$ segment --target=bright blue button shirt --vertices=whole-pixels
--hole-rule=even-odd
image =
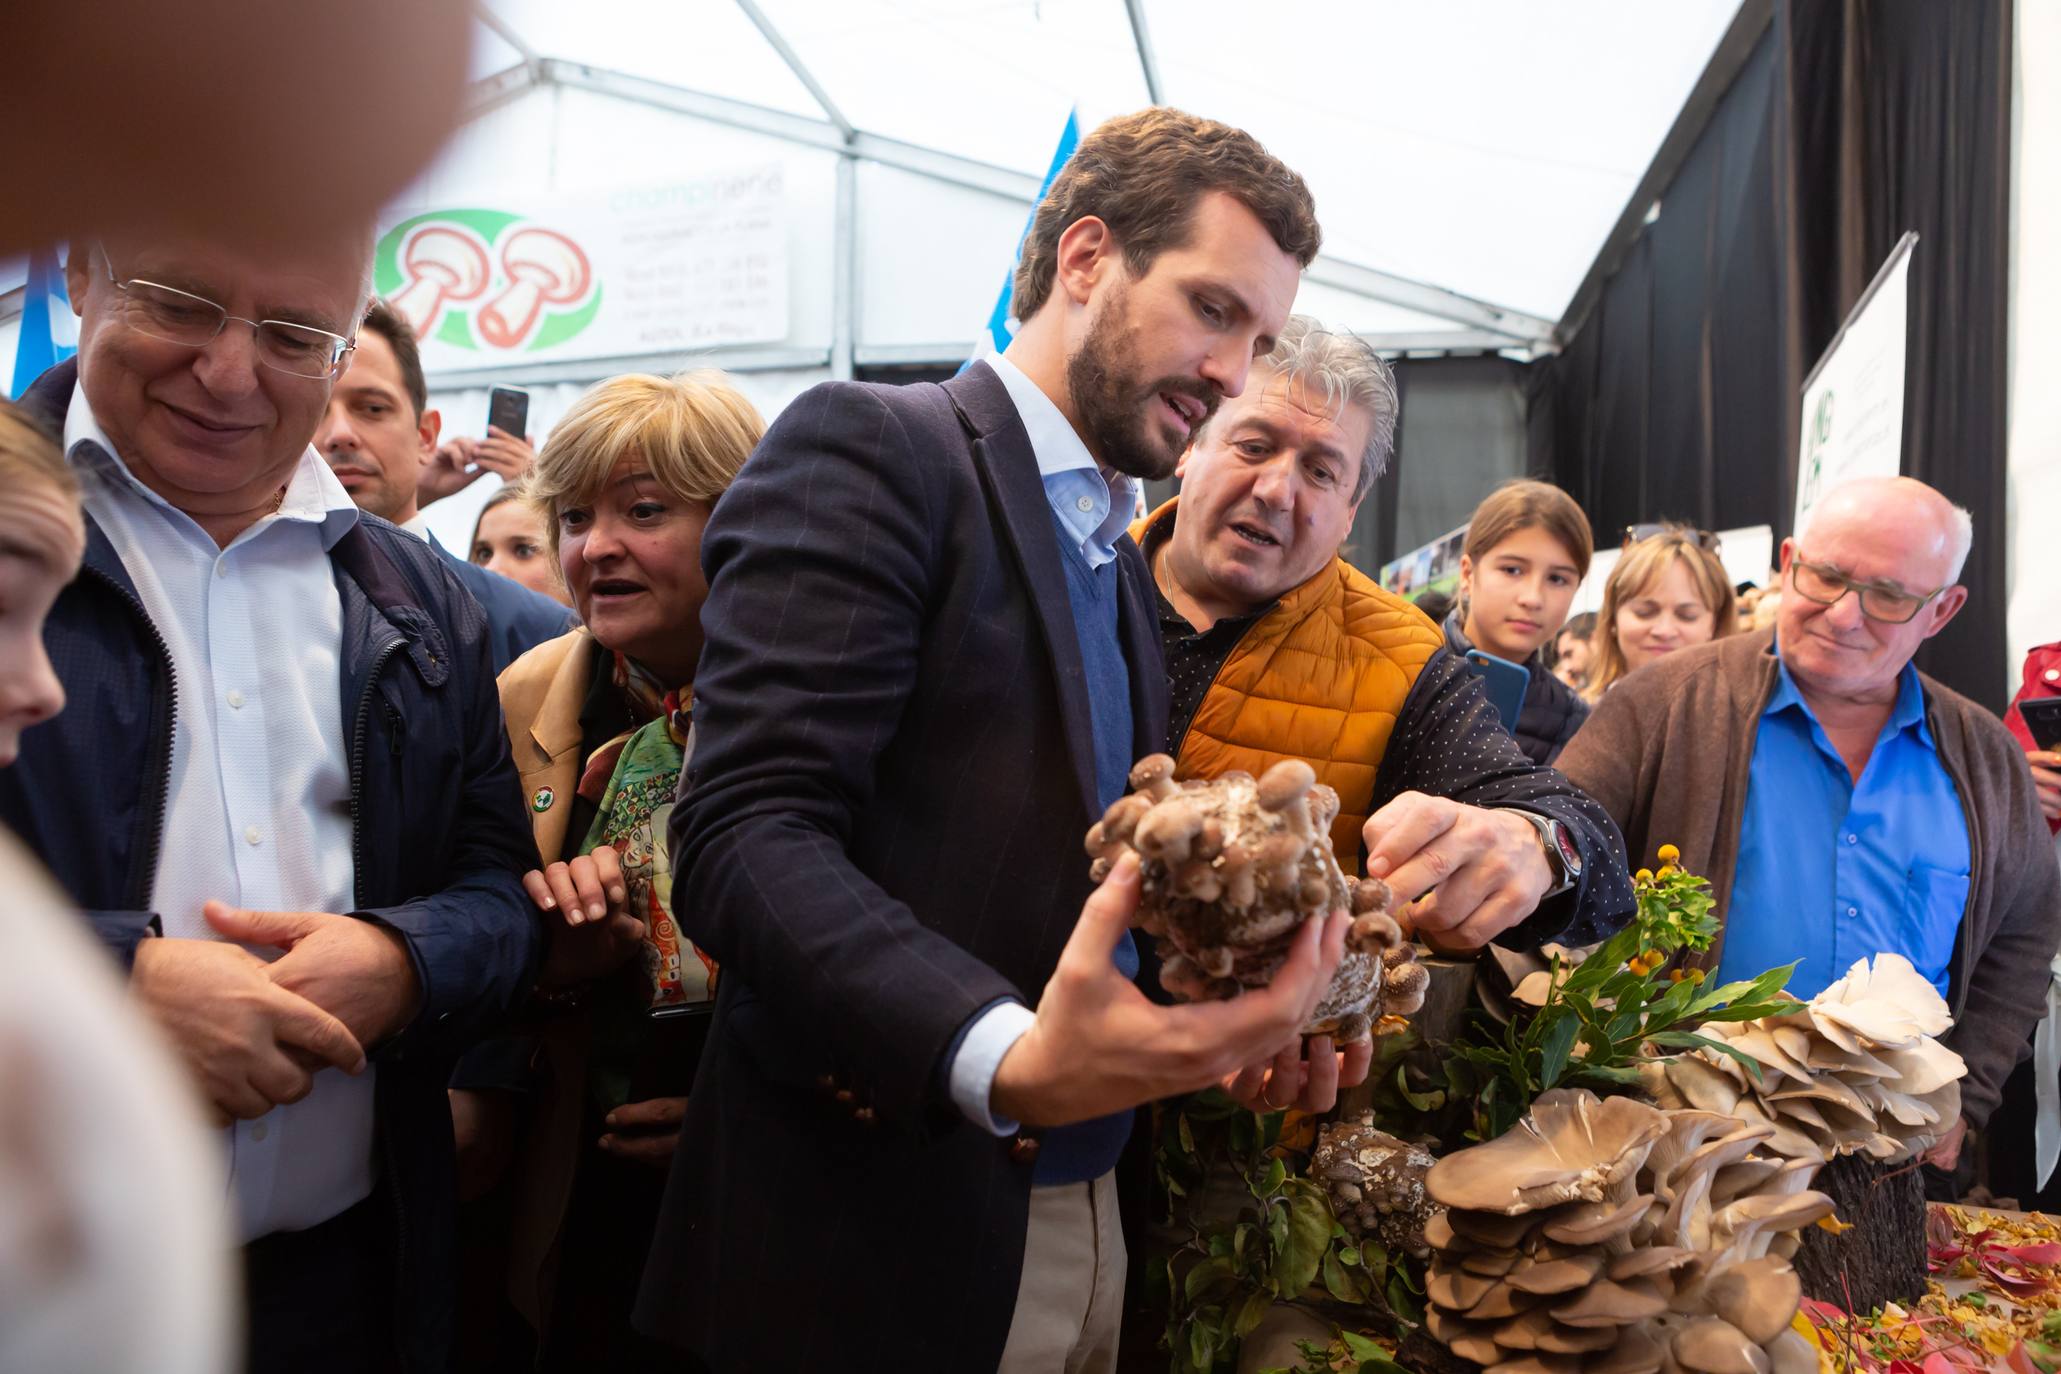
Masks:
[[[1750,978],[1773,966],[1800,960],[1787,987],[1807,999],[1843,975],[1856,960],[1887,950],[1901,953],[1943,993],[1969,890],[1971,855],[1965,815],[1956,787],[1940,761],[1926,719],[1917,670],[1905,666],[1896,702],[1857,783],[1782,664],[1778,685],[1764,711],[1754,746],[1735,880],[1726,921],[1719,977],[1726,981]]]

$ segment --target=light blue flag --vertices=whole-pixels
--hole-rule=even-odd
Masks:
[[[76,319],[70,306],[64,276],[55,251],[47,248],[32,252],[18,334],[15,365],[10,397],[18,399],[42,372],[77,353]]]
[[[984,332],[976,344],[974,359],[1006,350],[1013,337],[1014,323],[1012,315],[1014,277],[1021,258],[1023,245],[1034,223],[1037,210],[1061,170],[1074,152],[1079,142],[1078,111],[1070,111],[1050,165],[1029,215]]]

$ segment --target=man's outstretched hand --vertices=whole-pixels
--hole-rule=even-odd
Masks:
[[[1034,1023],[1002,1057],[992,1084],[989,1107],[998,1115],[1041,1127],[1066,1125],[1242,1078],[1254,1064],[1269,1070],[1285,1056],[1295,1064],[1299,1095],[1304,1086],[1321,1087],[1330,1069],[1301,1065],[1301,1030],[1338,968],[1350,919],[1343,911],[1305,923],[1273,983],[1230,1000],[1167,1007],[1154,1004],[1114,966],[1113,953],[1137,910],[1141,888],[1137,857],[1127,853],[1089,899],[1037,1007]]]

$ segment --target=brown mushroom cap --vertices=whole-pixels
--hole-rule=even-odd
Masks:
[[[1676,1333],[1670,1346],[1674,1359],[1691,1374],[1770,1374],[1770,1360],[1760,1346],[1731,1324],[1715,1317],[1705,1317],[1693,1321]]]
[[[1765,1346],[1790,1325],[1802,1298],[1800,1279],[1788,1261],[1770,1256],[1731,1265],[1717,1272],[1704,1285],[1704,1298],[1713,1314],[1734,1326],[1755,1344]]]
[[[1653,1142],[1668,1129],[1665,1113],[1627,1096],[1600,1100],[1585,1090],[1554,1089],[1536,1098],[1529,1116],[1501,1137],[1439,1159],[1425,1177],[1432,1198],[1450,1207],[1517,1215],[1570,1200],[1601,1201],[1613,1185],[1642,1166]]]
[[[1172,795],[1177,790],[1172,780],[1175,769],[1175,761],[1171,756],[1163,753],[1147,756],[1136,763],[1130,772],[1129,783],[1134,792],[1143,793],[1155,800],[1161,800]]]
[[[1195,837],[1201,828],[1203,817],[1201,810],[1187,800],[1175,799],[1157,804],[1138,822],[1132,843],[1144,857],[1172,866],[1186,860]]]
[[[1451,1312],[1466,1312],[1477,1304],[1501,1283],[1501,1275],[1483,1275],[1438,1265],[1427,1274],[1425,1293],[1433,1305]]]
[[[1517,1291],[1537,1295],[1551,1295],[1569,1292],[1586,1285],[1594,1279],[1602,1268],[1603,1254],[1591,1250],[1561,1258],[1543,1260],[1535,1257],[1520,1261],[1507,1272],[1508,1283]]]
[[[1270,812],[1281,812],[1296,801],[1305,799],[1316,781],[1315,772],[1309,764],[1299,759],[1283,759],[1265,771],[1258,783],[1258,802],[1261,807]]]
[[[1549,1239],[1575,1245],[1598,1245],[1627,1233],[1643,1218],[1654,1200],[1653,1196],[1635,1193],[1622,1201],[1610,1199],[1575,1204],[1558,1209],[1543,1223],[1542,1234]]]
[[[1554,1319],[1563,1325],[1579,1327],[1598,1326],[1621,1327],[1659,1315],[1667,1310],[1668,1302],[1651,1279],[1637,1279],[1622,1283],[1602,1278],[1586,1287],[1573,1302],[1554,1308]]]
[[[1462,1358],[1481,1365],[1492,1365],[1504,1357],[1493,1339],[1493,1328],[1490,1324],[1471,1322],[1435,1305],[1426,1311],[1426,1327],[1435,1339]]]
[[[1152,801],[1135,793],[1118,798],[1105,812],[1100,823],[1106,838],[1125,844],[1129,844],[1138,822],[1151,809]]]

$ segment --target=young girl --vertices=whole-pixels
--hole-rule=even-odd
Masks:
[[[1675,650],[1727,637],[1738,628],[1734,588],[1722,564],[1699,532],[1672,526],[1637,542],[1622,554],[1607,582],[1596,635],[1587,699],[1595,703],[1616,680]]]
[[[1473,649],[1528,667],[1530,674],[1522,709],[1511,731],[1528,757],[1538,765],[1550,764],[1581,724],[1588,709],[1576,693],[1547,669],[1541,650],[1559,632],[1591,560],[1593,545],[1589,521],[1571,497],[1549,483],[1520,479],[1505,483],[1480,504],[1470,520],[1460,565],[1460,601],[1444,622],[1449,647],[1458,655]]]

